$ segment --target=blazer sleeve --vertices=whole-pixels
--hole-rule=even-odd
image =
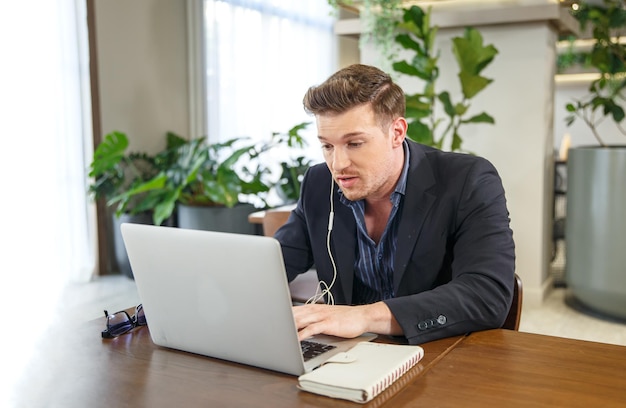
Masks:
[[[496,169],[487,160],[477,157],[434,152],[422,164],[422,177],[428,177],[424,164],[432,170],[432,184],[416,202],[431,201],[427,208],[412,208],[408,199],[409,207],[403,209],[402,222],[410,222],[416,211],[426,211],[417,239],[408,250],[411,254],[405,269],[399,273],[396,297],[385,301],[401,327],[409,343],[415,344],[474,331],[500,327],[505,319],[512,300],[515,264],[514,244],[503,186]],[[399,237],[398,246],[406,245],[405,237]]]

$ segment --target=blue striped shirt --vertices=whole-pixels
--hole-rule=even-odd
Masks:
[[[353,292],[353,304],[368,304],[394,297],[393,280],[393,267],[397,244],[397,234],[401,209],[405,194],[409,159],[409,150],[405,141],[403,147],[405,155],[404,167],[395,189],[390,198],[393,205],[387,224],[377,245],[368,235],[364,219],[365,200],[350,201],[339,191],[341,202],[352,209],[357,225],[357,253],[355,257]]]

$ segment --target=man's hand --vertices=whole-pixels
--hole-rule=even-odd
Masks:
[[[298,331],[299,340],[303,340],[317,334],[325,334],[348,338],[354,338],[366,332],[391,335],[402,335],[402,330],[386,305],[382,301],[374,304],[357,306],[340,306],[316,304],[310,304],[292,307]]]

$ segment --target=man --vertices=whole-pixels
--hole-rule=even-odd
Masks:
[[[405,337],[411,345],[440,338],[502,326],[511,303],[514,280],[514,246],[502,183],[494,167],[484,159],[470,155],[444,152],[406,140],[405,100],[403,92],[385,73],[373,67],[356,64],[339,71],[319,86],[310,88],[304,98],[305,109],[316,117],[318,135],[326,163],[311,167],[303,180],[300,198],[288,221],[275,235],[281,244],[289,281],[315,265],[326,299],[336,304],[310,304],[294,307],[293,312],[301,340],[320,333],[353,338],[367,332]]]

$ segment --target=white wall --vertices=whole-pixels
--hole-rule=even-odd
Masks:
[[[170,130],[188,137],[189,130],[189,106],[186,7],[186,1],[156,0],[108,0],[95,2],[96,27],[102,132],[102,136],[114,130],[126,132],[130,140],[130,150],[152,153],[165,148],[165,133]]]

